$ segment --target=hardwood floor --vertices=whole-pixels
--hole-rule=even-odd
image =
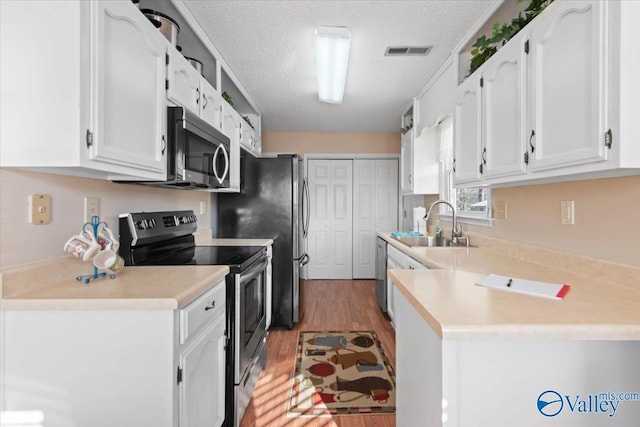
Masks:
[[[287,416],[287,410],[298,335],[299,331],[312,330],[375,330],[395,369],[395,334],[388,319],[379,309],[375,296],[373,280],[313,280],[300,282],[304,314],[301,322],[295,325],[292,330],[275,330],[270,332],[267,342],[268,360],[267,368],[262,373],[241,424],[244,427],[288,426],[385,427],[395,427],[395,415],[328,415],[316,417],[305,416],[301,417]]]

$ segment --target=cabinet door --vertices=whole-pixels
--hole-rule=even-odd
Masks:
[[[454,158],[453,162],[454,178],[454,184],[458,184],[480,182],[481,178],[479,167],[480,166],[481,129],[480,122],[480,91],[479,76],[475,75],[466,79],[456,90],[456,98],[454,122]]]
[[[605,98],[603,77],[606,63],[604,56],[605,28],[602,15],[607,2],[589,1],[570,1],[551,4],[531,29],[531,48],[529,89],[531,122],[529,152],[530,150],[530,170],[541,170],[606,160],[607,153],[604,143]]]
[[[190,111],[195,115],[199,115],[201,99],[200,86],[201,76],[189,62],[174,48],[169,45],[168,50],[167,80],[168,78],[167,95],[168,99]]]
[[[499,177],[516,175],[525,173],[525,165],[524,156],[526,149],[525,104],[526,80],[526,67],[525,38],[520,36],[513,39],[499,50],[485,65],[482,72],[483,83],[482,90],[482,151],[483,173],[485,179]]]
[[[224,100],[220,94],[202,77],[200,81],[201,100],[200,101],[200,117],[220,131],[222,128],[222,117],[223,113],[222,111],[223,105],[222,103]]]
[[[240,122],[241,118],[229,104],[226,101],[222,103],[222,132],[230,138],[230,190],[237,193],[240,189]]]
[[[161,35],[131,2],[100,1],[91,3],[93,26],[91,45],[91,60],[92,108],[91,117],[93,137],[90,153],[90,159],[124,165],[157,173],[145,175],[151,178],[165,178],[166,170],[165,152],[166,148],[165,125],[166,116],[165,71],[166,46]]]
[[[204,332],[196,337],[180,355],[180,366],[182,370],[182,380],[179,391],[180,397],[180,427],[216,427],[221,426],[225,418],[225,315],[218,317]]]
[[[412,141],[412,129],[402,136],[401,143],[401,192],[404,194],[411,194],[413,190],[413,164]]]

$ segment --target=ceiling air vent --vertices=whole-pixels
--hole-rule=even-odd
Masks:
[[[399,47],[388,47],[385,52],[385,56],[424,56],[428,54],[433,46],[401,46]]]

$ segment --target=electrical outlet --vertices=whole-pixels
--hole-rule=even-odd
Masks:
[[[575,206],[574,201],[561,201],[561,224],[571,225],[575,225]]]
[[[507,219],[507,202],[505,201],[497,201],[495,202],[494,211],[494,219]]]
[[[201,201],[200,204],[200,215],[202,215],[206,214],[206,203],[205,201]]]
[[[96,197],[84,197],[84,222],[91,222],[91,218],[94,216],[100,216],[100,199]]]
[[[33,224],[38,225],[49,224],[51,221],[52,210],[51,207],[51,196],[47,195],[39,194],[31,194],[30,197],[29,222]]]

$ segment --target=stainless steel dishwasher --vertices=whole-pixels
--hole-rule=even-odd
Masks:
[[[383,239],[377,236],[376,245],[376,264],[375,287],[376,298],[383,312],[387,313],[387,242]]]

